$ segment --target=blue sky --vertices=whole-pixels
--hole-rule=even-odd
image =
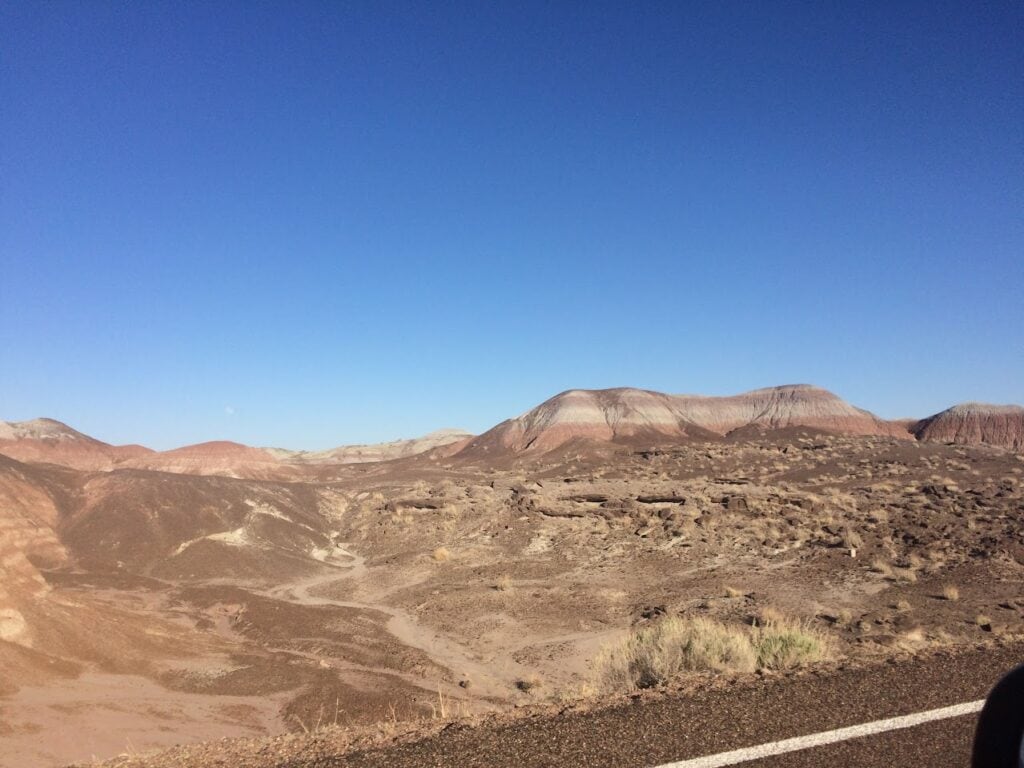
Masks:
[[[482,430],[566,388],[630,385],[672,392],[733,393],[771,384],[814,382],[884,416],[925,415],[962,400],[1024,402],[1024,9],[1020,2],[833,3],[102,3],[14,1],[0,9],[0,419],[52,416],[110,442],[139,441],[160,449],[213,438],[308,448],[416,435],[445,425]]]

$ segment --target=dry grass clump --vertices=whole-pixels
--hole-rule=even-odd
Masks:
[[[776,608],[769,605],[761,608],[757,613],[754,619],[755,625],[765,626],[772,623],[776,623],[785,620],[785,616]]]
[[[683,672],[705,670],[751,672],[756,668],[757,656],[747,636],[743,631],[727,627],[719,622],[704,618],[686,620],[675,617],[668,617],[651,626],[637,631],[620,643],[606,647],[598,657],[596,666],[604,686],[610,690],[628,690],[653,687]]]
[[[895,580],[910,583],[916,583],[918,579],[916,571],[909,568],[906,569],[900,568],[898,569],[893,569],[892,575],[891,577]]]
[[[898,641],[898,646],[906,650],[916,650],[926,642],[926,635],[921,627],[915,627],[903,633],[902,637]]]
[[[862,547],[864,543],[862,537],[854,530],[847,527],[842,531],[843,544],[846,549],[855,550]]]
[[[451,556],[450,552],[447,548],[443,547],[437,547],[433,552],[433,559],[438,562],[445,562],[449,560]]]
[[[946,554],[938,549],[930,549],[925,552],[925,556],[928,560],[930,564],[930,569],[934,570],[943,565],[946,561]]]
[[[960,595],[958,587],[949,583],[943,587],[941,595],[944,600],[955,601],[959,599]]]
[[[875,558],[870,565],[872,571],[880,574],[888,578],[893,576],[893,570],[891,564],[880,558]]]
[[[788,669],[829,658],[832,651],[831,641],[827,636],[806,624],[780,617],[758,627],[730,626],[708,618],[691,618],[667,617],[653,625],[637,630],[620,642],[603,648],[596,661],[595,668],[602,688],[608,691],[622,691],[654,687],[688,671],[707,671],[747,673],[760,669]]]
[[[770,669],[783,670],[796,668],[806,664],[824,660],[832,656],[832,648],[831,639],[825,634],[807,623],[789,619],[784,619],[767,623],[762,627],[755,628],[753,641],[757,651],[757,669]]]
[[[415,522],[415,517],[399,508],[392,512],[391,519],[395,523],[403,525],[409,525]]]
[[[883,508],[879,508],[868,513],[868,521],[875,525],[889,523],[889,511]],[[886,489],[891,491],[891,485]]]
[[[533,674],[528,677],[520,679],[515,682],[515,686],[520,692],[528,693],[541,687],[542,683],[542,679],[536,674]]]

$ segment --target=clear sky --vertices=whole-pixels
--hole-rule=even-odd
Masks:
[[[630,385],[672,392],[727,394],[780,383],[813,382],[885,417],[929,414],[960,401],[1024,402],[1024,4],[1019,2],[581,3],[9,2],[0,3],[0,420],[52,416],[109,442],[139,441],[160,449],[214,438],[303,449],[411,436],[447,425],[480,431],[566,388]]]

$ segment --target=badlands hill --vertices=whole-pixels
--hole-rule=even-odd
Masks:
[[[55,532],[58,516],[57,509],[49,495],[35,484],[32,478],[18,462],[0,456],[0,530],[0,561],[3,565],[3,578],[0,582],[0,640],[16,642],[24,641],[29,629],[25,613],[42,599],[49,590],[38,569],[40,565],[55,567],[65,564],[66,552]]]
[[[66,527],[72,510],[80,505],[87,508],[97,500],[95,494],[82,487],[82,478],[95,474],[51,467],[33,467],[0,455],[0,659],[0,697],[24,685],[35,685],[80,675],[87,667],[136,672],[147,669],[151,656],[169,657],[187,655],[210,645],[162,617],[140,617],[123,605],[87,592],[77,595],[59,592],[48,579],[58,570],[105,558],[112,570],[123,566],[113,559],[117,552],[90,549],[88,536],[77,539]],[[122,522],[115,513],[96,535],[109,547],[122,537]],[[75,551],[88,555],[81,559],[75,558]]]
[[[184,474],[285,481],[326,477],[340,465],[411,459],[431,461],[453,457],[472,461],[541,454],[578,441],[607,445],[616,443],[651,444],[749,437],[761,432],[785,429],[806,429],[840,435],[893,437],[901,439],[962,444],[986,444],[1017,450],[1024,448],[1024,407],[1013,405],[1002,406],[973,403],[961,404],[922,420],[885,421],[820,387],[802,384],[764,388],[732,396],[675,395],[633,388],[566,391],[476,437],[460,429],[443,429],[418,438],[367,445],[349,445],[319,452],[253,447],[227,441],[213,441],[160,452],[136,445],[115,446],[99,441],[52,419],[0,423],[0,454],[28,463],[47,463],[85,470],[139,469]]]
[[[422,437],[367,445],[347,445],[319,452],[298,451],[276,448],[259,448],[228,441],[213,441],[162,452],[154,453],[121,463],[120,467],[151,470],[181,474],[212,475],[252,479],[289,480],[307,477],[318,468],[329,465],[352,464],[387,461],[410,457],[429,451],[450,447],[457,450],[473,436],[463,430],[447,429],[436,431]]]
[[[964,403],[952,407],[919,422],[913,428],[914,435],[920,440],[949,443],[968,444],[992,444],[1015,450],[1024,449],[1024,407],[1013,405],[996,405],[980,403]]]
[[[453,451],[462,448],[475,435],[460,429],[440,429],[418,438],[405,439],[375,444],[342,446],[337,448],[317,452],[305,451],[292,451],[284,449],[270,448],[264,450],[281,460],[296,463],[325,464],[332,463],[342,464],[386,461],[408,457],[443,448],[449,448]]]
[[[212,441],[161,452],[157,452],[121,463],[121,467],[185,474],[210,475],[223,475],[233,477],[276,477],[282,474],[281,461],[268,451],[229,441]]]
[[[227,476],[240,478],[289,480],[307,476],[311,470],[323,465],[375,462],[406,458],[428,451],[446,454],[462,448],[473,435],[460,429],[442,429],[421,437],[366,445],[345,445],[325,451],[315,452],[253,447],[229,441],[211,441],[160,452],[138,445],[114,446],[91,437],[53,419],[40,418],[22,422],[0,422],[0,454],[23,462],[52,464],[88,471],[109,471],[115,469],[139,469],[182,474]]]
[[[911,438],[906,429],[880,419],[869,412],[852,406],[827,390],[808,385],[787,385],[756,390],[735,396],[717,397],[666,394],[638,389],[572,390],[559,394],[519,417],[503,422],[469,443],[461,454],[468,456],[498,455],[504,452],[541,452],[551,450],[573,440],[584,439],[615,442],[643,440],[666,441],[676,439],[719,437],[747,428],[777,429],[801,427],[852,435],[881,435]]]
[[[223,477],[124,470],[75,478],[66,502],[61,505],[60,537],[77,563],[93,571],[114,571],[125,567],[136,573],[160,578],[199,579],[214,576],[270,581],[304,575],[321,566],[334,549],[331,539],[326,535],[324,517],[315,492],[305,484],[245,480]]]
[[[0,453],[23,462],[50,463],[86,470],[106,469],[119,462],[152,453],[150,449],[136,445],[114,446],[85,435],[58,421],[46,418],[39,418],[21,422],[0,422]]]

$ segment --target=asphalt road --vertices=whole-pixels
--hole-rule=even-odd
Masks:
[[[787,680],[769,679],[694,696],[643,700],[589,713],[574,713],[477,728],[454,726],[423,741],[298,764],[293,768],[416,768],[437,767],[536,768],[543,766],[602,768],[648,768],[687,759],[981,699],[1002,675],[1024,660],[1024,645],[938,656]],[[887,768],[891,766],[967,766],[977,715],[968,715],[741,764],[746,768],[791,768],[829,765]]]

